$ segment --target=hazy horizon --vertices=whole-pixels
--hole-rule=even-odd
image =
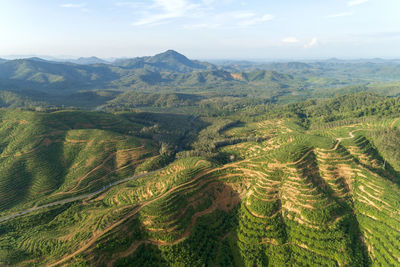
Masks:
[[[153,55],[172,48],[192,59],[275,60],[305,60],[335,58],[349,59],[370,58],[400,58],[400,52],[397,48],[400,41],[400,19],[397,13],[400,8],[400,1],[392,0],[349,0],[327,1],[308,0],[297,2],[288,0],[284,1],[198,0],[162,0],[140,1],[94,0],[38,1],[19,0],[2,3],[0,11],[0,28],[3,39],[0,43],[0,55],[42,55],[73,58],[96,56],[100,58],[115,58]]]
[[[289,58],[196,58],[188,57],[189,59],[196,60],[215,62],[220,61],[247,61],[256,63],[259,62],[288,62],[292,61],[307,62],[330,60],[356,61],[359,60],[361,61],[374,60],[398,61],[400,57],[399,58],[393,57],[336,57],[332,56],[332,57],[326,56],[328,57],[312,58],[295,58],[297,57]],[[168,49],[166,50],[160,51],[153,54],[140,55],[129,57],[130,56],[112,57],[103,57],[95,55],[83,56],[61,55],[40,55],[36,54],[18,55],[0,55],[1,59],[11,60],[22,59],[34,58],[38,58],[50,61],[75,60],[82,58],[90,58],[92,57],[111,62],[115,60],[122,59],[127,59],[137,57],[141,57],[152,56],[166,52],[168,50],[173,50],[179,53],[181,53],[180,51],[173,49]]]

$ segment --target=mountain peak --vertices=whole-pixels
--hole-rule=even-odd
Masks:
[[[93,56],[89,57],[81,57],[75,60],[71,60],[70,62],[78,64],[84,64],[82,65],[91,64],[108,64],[109,62],[100,58]]]
[[[168,50],[164,52],[157,54],[151,58],[158,61],[159,60],[175,60],[181,63],[186,64],[191,64],[192,62],[192,61],[182,54],[179,53],[173,50]]]
[[[100,58],[93,56],[89,56],[91,57],[79,57],[78,60],[91,59],[92,60],[93,59],[100,60]]]
[[[167,50],[167,51],[157,54],[153,56],[128,59],[116,62],[117,65],[126,67],[137,68],[145,68],[150,70],[155,71],[179,72],[186,73],[199,70],[211,70],[217,68],[211,64],[188,59],[187,57],[173,50]]]
[[[47,62],[47,60],[37,57],[29,57],[31,58],[26,58],[26,60],[37,61],[43,62]]]
[[[170,49],[166,51],[165,50],[164,54],[179,55],[183,55],[174,50]]]

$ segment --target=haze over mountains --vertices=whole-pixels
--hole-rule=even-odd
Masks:
[[[101,108],[119,95],[122,101],[123,96],[132,95],[131,91],[164,94],[189,93],[196,99],[202,98],[213,99],[217,97],[232,97],[243,105],[251,99],[256,98],[260,101],[291,101],[290,99],[304,99],[311,95],[322,97],[333,94],[338,89],[348,93],[361,91],[358,87],[342,89],[347,86],[363,85],[365,90],[375,92],[375,89],[367,89],[370,82],[395,82],[400,74],[400,65],[393,61],[361,61],[353,62],[334,60],[315,62],[292,62],[260,63],[228,61],[218,65],[190,59],[175,51],[169,50],[154,56],[150,56],[116,60],[111,63],[94,57],[77,59],[71,62],[52,61],[34,57],[30,58],[0,61],[0,107],[24,107],[35,106],[39,103],[43,106],[73,106],[83,108]],[[397,95],[400,91],[397,86],[391,86],[387,95]],[[114,99],[113,106],[118,101]]]
[[[182,55],[172,51],[167,52],[151,57],[144,57],[138,58],[117,60],[113,65],[106,65],[104,61],[94,58],[78,59],[75,63],[50,61],[37,58],[32,58],[3,61],[0,67],[0,78],[3,85],[9,83],[12,90],[14,85],[17,89],[20,84],[25,82],[35,84],[41,84],[44,90],[42,91],[61,88],[63,84],[76,83],[80,88],[75,88],[75,90],[80,90],[97,86],[107,86],[110,82],[135,76],[142,77],[145,83],[148,76],[160,72],[168,72],[189,73],[202,70],[216,70],[217,68],[213,65],[196,61],[191,61]]]

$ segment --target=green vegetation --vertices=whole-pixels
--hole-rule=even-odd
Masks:
[[[5,110],[0,112],[1,125],[0,130],[0,170],[0,211],[22,210],[30,207],[81,194],[95,191],[110,183],[137,173],[149,171],[161,168],[172,160],[175,152],[183,147],[185,143],[190,143],[197,128],[201,128],[204,123],[191,116],[136,113],[110,114],[98,112],[62,111],[44,113],[25,111],[9,111]],[[181,124],[180,128],[175,128]]]
[[[379,63],[362,62],[355,64],[344,62],[329,62],[301,63],[297,62],[262,64],[255,63],[245,66],[235,64],[218,66],[208,63],[191,60],[172,50],[150,57],[118,60],[110,65],[96,59],[83,59],[76,64],[48,61],[35,58],[4,61],[0,63],[0,90],[5,92],[0,94],[0,107],[42,108],[41,109],[70,107],[85,109],[100,109],[108,111],[141,109],[147,111],[188,113],[209,116],[221,116],[259,105],[275,103],[281,104],[296,102],[313,98],[324,98],[362,92],[368,92],[388,96],[398,96],[400,92],[398,77],[400,72],[398,65],[391,62]]]
[[[328,61],[323,63],[282,63],[217,66],[190,60],[172,50],[157,56],[123,60],[106,65],[95,59],[81,59],[100,64],[82,65],[47,62],[35,59],[0,62],[0,86],[7,86],[7,91],[0,91],[0,177],[0,265],[11,266],[140,266],[398,266],[400,262],[400,129],[400,99],[396,97],[398,88],[395,79],[398,69],[396,65],[367,63],[348,64]],[[80,84],[83,91],[68,89]],[[80,106],[97,111],[82,111]],[[34,91],[21,91],[28,86]],[[5,217],[29,210],[14,217]]]
[[[263,114],[254,122],[239,121],[232,118],[211,118],[181,117],[182,127],[189,122],[191,132],[182,128],[180,138],[168,122],[173,119],[179,124],[176,116],[164,114],[126,112],[117,114],[60,111],[48,113],[5,111],[1,114],[4,126],[2,153],[12,153],[14,147],[24,151],[40,146],[43,141],[33,139],[43,132],[55,134],[43,138],[63,138],[62,156],[68,165],[87,160],[86,154],[98,155],[139,148],[146,142],[149,152],[129,159],[145,159],[131,171],[141,172],[167,166],[159,171],[113,187],[90,201],[81,201],[37,211],[31,214],[0,223],[1,244],[0,259],[4,264],[23,265],[32,260],[38,264],[60,263],[65,264],[97,265],[108,262],[116,266],[134,266],[138,264],[164,266],[186,265],[249,266],[321,265],[332,266],[398,265],[399,254],[400,222],[396,214],[400,204],[397,169],[399,161],[396,155],[397,118],[387,117],[383,110],[387,102],[390,110],[395,110],[398,102],[375,96],[361,95],[358,106],[353,100],[359,95],[353,95],[342,101],[308,102],[276,108],[275,119],[271,110],[269,120]],[[52,193],[42,196],[32,192],[39,204],[56,200],[57,193],[72,190],[79,192],[96,188],[96,175],[77,184],[73,178],[86,172],[82,163],[79,168],[70,170],[60,184],[55,184]],[[373,115],[360,120],[355,115],[367,100],[377,108]],[[17,135],[22,122],[32,135],[10,141],[5,136]],[[28,194],[13,209],[29,207]],[[78,147],[72,140],[86,140],[84,154]],[[332,117],[325,122],[320,122],[326,113],[320,113],[328,106]],[[173,148],[185,140],[187,151]],[[114,174],[113,179],[121,179],[129,173]],[[305,121],[298,120],[305,111],[309,111]],[[43,156],[37,155],[43,163],[51,161]],[[47,154],[51,151],[49,145],[42,147]],[[44,188],[40,182],[35,182],[40,190]],[[167,135],[159,140],[161,130]],[[91,139],[94,147],[86,147]],[[55,153],[50,158],[56,162]],[[104,156],[96,162],[104,162]],[[42,182],[47,186],[53,186],[48,182]],[[4,210],[13,211],[5,205]]]

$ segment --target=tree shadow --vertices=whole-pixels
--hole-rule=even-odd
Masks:
[[[384,158],[370,141],[365,137],[360,137],[355,142],[358,148],[365,153],[370,157],[378,162],[379,166],[374,167],[372,164],[366,164],[362,162],[358,159],[353,156],[353,157],[357,164],[358,164],[372,172],[376,173],[382,177],[387,178],[391,181],[399,185],[400,185],[400,173],[394,169],[392,165],[384,159]],[[362,143],[366,143],[363,146]],[[365,151],[364,148],[368,148]]]
[[[239,195],[229,184],[212,181],[208,185],[203,183],[203,189],[192,195],[188,192],[183,191],[179,193],[186,197],[190,196],[198,200],[188,203],[194,210],[185,208],[183,212],[177,211],[177,218],[171,218],[179,221],[175,228],[180,234],[173,240],[166,242],[163,241],[156,245],[156,241],[150,236],[146,234],[148,226],[145,221],[147,217],[142,217],[145,219],[132,219],[131,222],[135,221],[139,223],[138,228],[142,235],[137,240],[127,240],[125,248],[135,246],[135,243],[139,245],[131,254],[119,259],[115,262],[115,266],[139,266],[140,263],[146,266],[166,266],[170,265],[189,266],[233,266],[234,257],[232,253],[231,245],[236,243],[229,240],[233,234],[233,229],[236,224],[236,207],[238,203]],[[114,234],[118,234],[119,238],[130,235],[126,231],[126,224],[113,231]],[[211,200],[207,205],[204,205],[204,198]],[[166,229],[161,231],[168,231],[167,227]]]
[[[335,193],[335,189],[322,178],[318,164],[317,158],[314,152],[311,152],[304,160],[303,162],[298,164],[298,168],[300,171],[303,178],[312,183],[313,187],[317,189],[318,192],[328,197],[330,200],[335,202],[341,208],[333,210],[330,215],[332,220],[342,216],[345,220],[339,225],[342,227],[342,231],[350,237],[352,250],[351,259],[357,260],[354,263],[366,265],[370,262],[370,259],[366,245],[362,240],[362,233],[356,216],[354,210],[354,205],[351,201],[350,205],[348,201],[341,198]],[[338,176],[337,182],[339,183],[338,188],[345,188],[346,193],[351,193],[345,178]],[[361,258],[361,262],[359,262],[360,256]]]

